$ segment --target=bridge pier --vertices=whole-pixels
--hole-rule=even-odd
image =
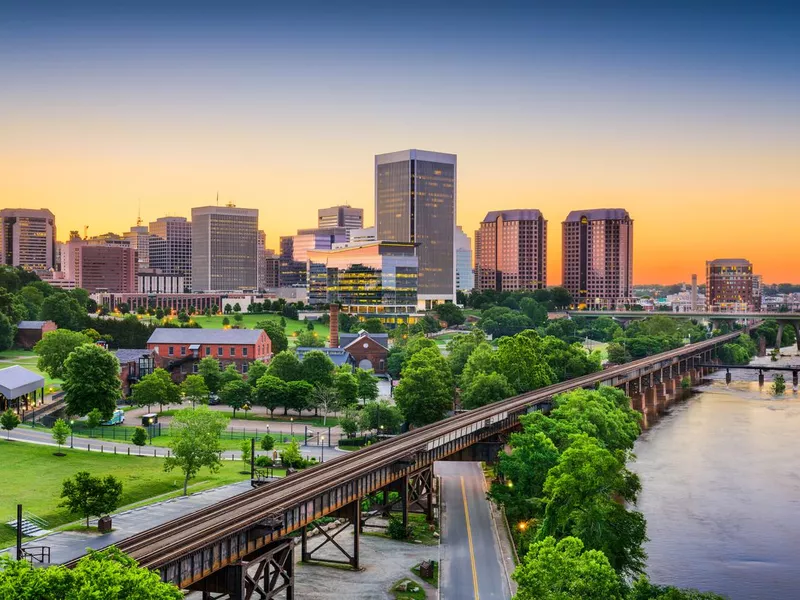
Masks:
[[[317,562],[349,565],[355,570],[360,570],[359,557],[361,525],[361,501],[357,500],[330,514],[331,516],[347,519],[330,533],[326,528],[314,522],[313,527],[320,532],[325,539],[314,548],[309,551],[308,547],[308,534],[306,526],[301,531],[301,562]],[[313,559],[313,554],[329,543],[333,544],[347,559],[341,560],[327,558],[321,559]],[[335,538],[353,524],[353,550],[352,554],[346,550],[337,542]]]
[[[220,599],[224,597],[230,600],[273,600],[282,597],[288,600],[294,600],[294,540],[284,539],[267,546],[245,557],[233,565],[226,566],[198,582],[191,585],[186,589],[202,592],[202,600]]]

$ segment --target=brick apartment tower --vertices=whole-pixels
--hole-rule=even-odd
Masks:
[[[338,317],[339,311],[339,305],[334,303],[330,305],[330,339],[329,344],[331,348],[335,348],[339,347]]]

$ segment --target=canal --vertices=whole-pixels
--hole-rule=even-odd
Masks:
[[[774,374],[768,372],[763,390],[757,384],[757,371],[733,371],[733,382],[726,386],[724,371],[713,374],[691,399],[677,404],[635,444],[637,459],[630,467],[640,475],[643,488],[638,505],[648,522],[648,572],[653,582],[714,591],[735,600],[783,600],[800,598],[800,395],[791,387],[791,373],[785,373],[788,388],[782,397],[774,397],[769,390]],[[785,348],[779,363],[770,363],[769,357],[755,359],[753,363],[800,365],[800,357],[795,349]]]

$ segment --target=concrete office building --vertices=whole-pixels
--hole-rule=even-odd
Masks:
[[[481,290],[511,291],[544,289],[547,284],[547,222],[539,210],[533,209],[515,209],[517,210],[492,211],[487,214],[476,233],[476,289]]]
[[[379,241],[408,242],[416,244],[419,261],[419,308],[427,308],[445,301],[455,301],[455,267],[454,244],[456,201],[457,155],[412,149],[375,156],[375,204],[376,236]]]
[[[257,267],[258,249],[258,210],[229,206],[207,206],[192,209],[192,290],[197,291],[231,291],[256,288],[258,273]]]
[[[147,226],[139,223],[123,234],[123,239],[129,242],[130,246],[136,249],[137,255],[137,269],[141,271],[150,268],[149,258],[150,242],[150,234]]]
[[[318,211],[318,228],[325,228],[343,227],[347,230],[354,229],[359,229],[363,227],[363,209],[351,207],[348,205],[342,205],[333,207],[320,209]]]
[[[38,272],[43,272],[56,268],[56,235],[55,218],[52,212],[46,209],[14,209],[8,208],[0,210],[0,264],[11,265]]]
[[[74,252],[75,268],[75,282],[77,287],[85,289],[91,293],[102,291],[121,293],[135,293],[137,289],[136,280],[136,274],[135,249],[125,245],[84,244],[76,247]]]
[[[457,226],[454,239],[455,247],[456,273],[456,290],[469,291],[475,287],[475,278],[473,269],[472,250],[471,241],[469,237],[463,230],[461,226]]]
[[[184,291],[190,291],[192,287],[192,225],[185,217],[162,217],[149,224],[149,267],[166,274],[184,276]]]
[[[744,259],[718,259],[706,262],[706,305],[708,311],[723,312],[751,311],[756,309],[754,298],[754,279],[752,263]]]
[[[595,309],[624,309],[626,305],[634,303],[633,292],[633,221],[625,209],[593,209],[572,211],[562,224],[563,238],[562,259],[563,263],[562,284],[571,294],[575,305]]]
[[[377,241],[376,226],[358,229],[352,229],[348,231],[348,243],[353,244],[358,244]]]

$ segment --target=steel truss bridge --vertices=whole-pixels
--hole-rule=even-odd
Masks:
[[[366,518],[389,509],[388,492],[399,491],[403,522],[407,523],[409,510],[420,509],[433,520],[433,462],[440,460],[493,460],[502,449],[507,433],[519,427],[522,414],[550,410],[553,396],[576,389],[610,385],[623,389],[632,399],[632,405],[643,414],[644,425],[671,402],[685,377],[697,382],[710,368],[715,355],[716,348],[740,335],[739,331],[526,393],[428,425],[264,485],[123,540],[116,546],[136,559],[141,566],[159,570],[161,578],[184,589],[202,591],[204,599],[221,598],[240,600],[279,598],[293,599],[295,586],[293,552],[297,536],[300,540],[303,560],[313,560],[316,550],[329,543],[337,547],[344,557],[343,562],[358,570],[360,533]],[[323,532],[323,542],[311,550],[305,527],[323,516],[337,516],[357,525],[348,543],[335,539],[346,527]],[[383,492],[383,503],[377,510],[362,514],[361,501],[365,496]]]

